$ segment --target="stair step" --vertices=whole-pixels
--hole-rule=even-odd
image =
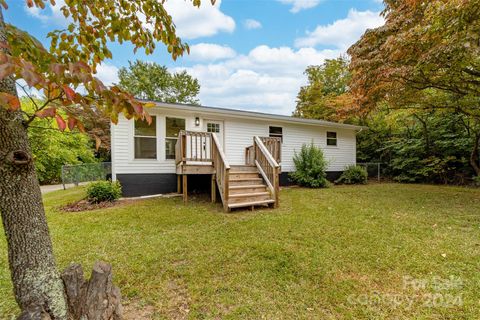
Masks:
[[[267,186],[262,184],[254,185],[249,184],[251,185],[244,185],[230,186],[229,189],[229,195],[238,194],[253,193],[264,192],[268,189],[266,189]]]
[[[229,181],[258,181],[262,181],[263,179],[259,177],[253,177],[237,178],[231,177]]]
[[[259,178],[259,173],[257,172],[244,172],[238,171],[240,172],[235,171],[237,172],[230,172],[229,176],[231,180],[232,179],[250,178]]]
[[[244,165],[232,165],[231,168],[231,173],[232,171],[239,172],[237,171],[246,172],[258,172],[257,168],[256,166]]]
[[[262,184],[253,184],[251,185],[246,185],[230,186],[229,189],[232,190],[244,189],[253,188],[257,188],[266,187],[266,185]]]
[[[271,196],[269,192],[257,192],[259,193],[238,194],[234,195],[230,195],[228,199],[228,203],[231,204],[249,202],[255,202],[267,200],[272,200]]]
[[[263,184],[263,179],[261,178],[239,178],[237,179],[229,179],[229,185],[233,186],[246,185],[259,184]]]
[[[247,193],[231,194],[229,195],[229,199],[234,198],[250,197],[265,196],[270,196],[270,193],[265,191],[266,192],[255,192]]]
[[[276,202],[274,201],[276,200],[270,199],[266,200],[256,201],[243,202],[235,203],[230,203],[228,204],[228,208],[232,209],[235,208],[245,207],[249,206],[266,205]]]

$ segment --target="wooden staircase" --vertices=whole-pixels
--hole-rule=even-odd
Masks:
[[[181,131],[176,146],[176,160],[179,191],[183,189],[184,202],[187,202],[187,174],[212,174],[212,202],[216,202],[216,187],[218,187],[224,210],[228,212],[232,209],[247,207],[253,208],[257,206],[269,206],[278,207],[279,199],[279,179],[280,167],[278,163],[281,154],[280,143],[278,139],[254,137],[252,146],[246,148],[245,165],[234,165],[230,166],[217,137],[215,133],[185,131]],[[180,175],[183,179],[183,184],[180,189]]]
[[[229,177],[229,182],[228,186],[229,190],[228,195],[228,201],[227,208],[231,209],[243,207],[250,207],[272,205],[276,202],[260,173],[255,165],[243,165],[241,166],[231,166]]]

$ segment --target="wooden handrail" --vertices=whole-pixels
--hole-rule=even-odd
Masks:
[[[282,141],[280,137],[260,137],[260,139],[263,143],[272,156],[277,162],[279,165],[281,162],[281,153]]]
[[[185,151],[183,146],[184,144],[184,139],[185,131],[181,130],[179,133],[179,137],[175,145],[175,161],[176,165],[183,161],[185,155]]]
[[[279,176],[280,166],[269,151],[265,146],[262,140],[256,135],[253,140],[254,154],[254,163],[257,167],[260,173],[266,182],[268,186],[275,201],[274,206],[278,208],[279,202]]]
[[[212,154],[211,156],[213,163],[215,174],[216,180],[225,211],[228,211],[229,187],[229,182],[230,166],[223,151],[223,150],[215,133],[211,133],[212,141],[213,141],[211,150]]]
[[[260,150],[264,155],[272,167],[279,167],[279,165],[265,146],[261,139],[257,136],[255,136],[254,139],[255,143]]]
[[[248,165],[254,165],[254,160],[255,162],[254,155],[254,145],[252,145],[250,146],[245,148],[245,164]]]
[[[225,155],[222,148],[221,147],[218,139],[215,133],[212,133],[211,135],[213,139],[214,143],[214,144],[216,147],[222,160],[225,165],[226,168],[230,169],[230,165],[229,165]]]
[[[212,138],[211,133],[205,132],[191,131],[181,130],[179,133],[179,137],[175,146],[176,150],[176,164],[183,162],[189,161],[198,162],[211,162],[212,160],[211,156],[212,142]]]

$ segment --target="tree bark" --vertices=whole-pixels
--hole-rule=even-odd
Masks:
[[[475,172],[476,176],[480,176],[480,163],[479,159],[480,145],[480,133],[476,133],[474,137],[474,144],[471,152],[470,159],[470,164]]]
[[[73,264],[62,273],[62,278],[64,282],[68,303],[69,313],[73,319],[98,320],[122,320],[122,314],[121,296],[119,288],[113,285],[112,278],[112,269],[110,265],[103,262],[96,262],[93,268],[92,274],[89,280],[85,280],[82,267],[78,264]]]
[[[48,314],[53,319],[67,319],[67,308],[62,280],[57,271],[39,185],[28,140],[27,131],[20,111],[11,111],[0,105],[0,211],[8,247],[8,256],[15,297],[20,308],[33,318]],[[0,91],[17,96],[15,82],[11,77],[0,81]],[[7,43],[2,12],[0,8],[0,42]]]

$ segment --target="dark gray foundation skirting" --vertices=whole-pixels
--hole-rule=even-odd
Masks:
[[[161,194],[176,192],[177,188],[177,178],[175,173],[170,173],[168,174],[117,174],[116,176],[122,186],[122,192],[124,197],[132,197],[148,195]]]
[[[119,180],[122,186],[122,192],[124,197],[133,197],[149,195],[171,193],[177,191],[177,175],[173,173],[167,173],[165,174],[117,174],[117,180]],[[188,175],[188,186],[189,192],[210,192],[211,180],[210,175]],[[296,185],[289,177],[289,172],[282,172],[280,175],[280,185],[285,186]],[[328,180],[333,181],[337,179],[341,175],[342,171],[331,171],[326,173]]]

